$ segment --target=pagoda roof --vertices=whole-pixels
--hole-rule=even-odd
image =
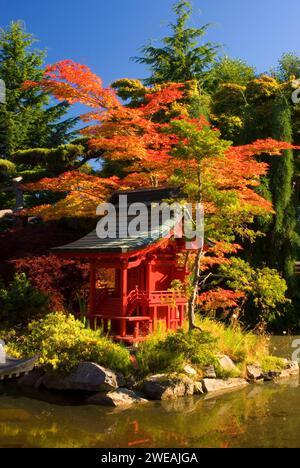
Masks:
[[[148,215],[152,204],[161,202],[167,199],[174,199],[178,193],[178,189],[170,188],[165,188],[116,192],[111,198],[109,202],[115,205],[117,216],[117,227],[116,238],[107,238],[105,239],[98,237],[96,229],[82,238],[69,244],[60,247],[52,248],[51,251],[56,254],[87,254],[116,253],[125,254],[143,250],[148,248],[164,239],[170,238],[175,227],[175,220],[171,219],[163,220],[160,218],[158,226],[151,226],[151,221],[148,216],[148,228],[140,233],[139,237],[125,237],[119,234],[119,226],[123,231],[135,216],[129,216],[120,218],[118,206],[119,195],[127,195],[127,201],[128,205],[135,203],[144,203],[148,208]]]

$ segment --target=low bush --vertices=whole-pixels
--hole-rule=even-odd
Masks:
[[[217,352],[228,356],[236,363],[260,363],[269,353],[269,338],[265,335],[257,335],[252,332],[246,331],[240,325],[233,326],[229,326],[220,321],[207,318],[202,318],[198,315],[197,320],[197,325],[204,331],[209,333],[217,340],[216,343]]]
[[[211,364],[217,365],[217,360],[215,356],[216,344],[216,340],[212,337],[210,333],[203,333],[196,329],[191,332],[187,332],[181,329],[174,332],[162,333],[154,334],[139,346],[136,357],[138,365],[138,371],[142,377],[152,373],[181,371],[183,367],[184,363],[190,363],[200,367]]]
[[[285,363],[283,359],[278,357],[271,356],[267,356],[265,357],[264,357],[261,363],[263,371],[264,372],[266,373],[271,371],[275,371],[279,372],[283,370],[285,367]]]
[[[200,373],[204,366],[211,364],[215,367],[216,373],[218,378],[236,377],[246,374],[246,364],[255,363],[262,364],[266,369],[268,365],[275,370],[282,360],[269,356],[269,341],[268,336],[255,334],[244,330],[238,326],[228,326],[216,320],[197,316],[197,325],[202,331],[196,329],[191,332],[183,329],[175,332],[158,332],[142,343],[138,349],[136,357],[138,365],[138,371],[142,377],[151,374],[163,372],[181,372],[185,363],[191,363]],[[228,355],[237,366],[237,371],[228,373],[221,369],[217,355]]]
[[[109,339],[101,335],[99,331],[94,331],[90,329],[86,329],[82,323],[74,318],[74,316],[61,313],[51,313],[43,319],[31,322],[28,327],[28,334],[8,344],[8,350],[16,356],[29,357],[35,355],[39,355],[38,367],[46,371],[69,371],[82,361],[87,361],[94,362],[125,374],[130,371],[132,365],[129,351],[124,347],[114,343]]]

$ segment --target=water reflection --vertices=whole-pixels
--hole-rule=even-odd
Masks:
[[[7,387],[0,388],[0,447],[170,447],[300,447],[300,401],[299,378],[278,383],[252,386],[236,392],[217,397],[197,397],[167,402],[155,402],[133,409],[123,411],[93,406],[79,406],[77,401],[63,401],[53,394],[51,403],[14,394],[7,394]]]

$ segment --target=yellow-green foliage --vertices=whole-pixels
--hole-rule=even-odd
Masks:
[[[261,363],[266,356],[268,356],[269,350],[269,342],[267,336],[255,335],[254,333],[245,331],[241,328],[237,326],[235,327],[227,326],[220,322],[207,318],[201,318],[197,317],[197,325],[203,330],[210,333],[216,340],[216,346],[219,353],[229,356],[235,363],[239,363],[242,365],[246,363]]]
[[[282,360],[269,356],[269,340],[267,336],[258,335],[244,330],[238,326],[228,326],[213,319],[197,317],[197,326],[203,331],[195,330],[191,333],[186,329],[173,332],[160,331],[150,336],[145,342],[140,345],[136,356],[139,368],[140,377],[151,373],[170,372],[181,372],[185,363],[191,363],[201,375],[201,369],[208,364],[214,364],[217,376],[221,378],[236,377],[245,374],[246,364],[260,364],[267,368],[267,363],[271,364],[269,370],[278,370],[278,365]],[[217,359],[217,355],[227,355],[237,364],[237,372],[228,374],[222,370]]]
[[[171,332],[159,332],[153,335],[139,346],[136,357],[138,364],[139,374],[142,376],[153,373],[181,371],[185,363],[190,363],[201,369],[205,365],[213,364],[217,366],[215,339],[208,333],[202,333],[197,330],[190,332],[181,329]]]
[[[31,322],[28,327],[29,331],[28,335],[24,336],[12,344],[8,344],[8,348],[14,355],[19,356],[27,357],[39,354],[38,366],[45,370],[69,371],[73,368],[81,361],[90,361],[121,372],[127,373],[131,367],[130,352],[124,347],[114,343],[109,339],[101,335],[99,331],[94,331],[90,329],[86,329],[83,324],[71,315],[66,316],[62,313],[51,313],[41,320]]]
[[[12,174],[14,173],[16,169],[15,164],[8,160],[4,159],[0,159],[0,174]]]
[[[265,356],[262,360],[261,364],[264,372],[277,371],[279,372],[285,368],[285,363],[283,359],[278,357],[270,356]]]

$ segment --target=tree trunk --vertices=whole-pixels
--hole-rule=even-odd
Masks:
[[[192,294],[189,301],[188,307],[188,311],[189,329],[191,331],[196,328],[197,328],[195,324],[195,311],[199,285],[200,271],[200,264],[203,251],[202,249],[198,249],[194,265],[194,271],[192,285],[193,289]]]
[[[198,294],[200,274],[200,264],[203,252],[203,245],[197,252],[194,265],[194,271],[192,283],[192,293],[189,302],[188,306],[188,310],[189,330],[191,331],[198,328],[195,324],[195,311]],[[198,203],[201,204],[203,199],[202,192],[202,183],[201,168],[201,164],[199,164],[198,169],[197,177],[198,181]]]

